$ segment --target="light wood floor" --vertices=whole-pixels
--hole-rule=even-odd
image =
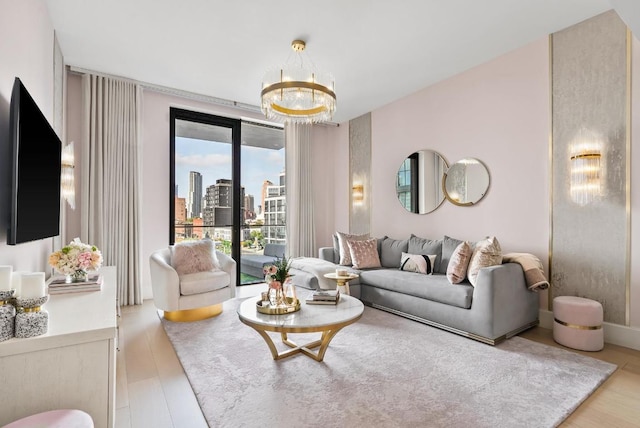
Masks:
[[[120,321],[120,341],[117,359],[116,409],[116,428],[174,427],[195,428],[207,426],[183,369],[160,323],[152,300],[148,300],[143,305],[122,307],[122,317]],[[609,428],[640,427],[640,351],[607,344],[603,351],[594,353],[580,352],[586,355],[616,364],[619,369],[560,426],[587,428],[605,427]],[[534,328],[522,334],[525,338],[557,347],[562,347],[553,341],[551,331],[543,328]],[[255,296],[264,286],[238,286],[238,297]]]

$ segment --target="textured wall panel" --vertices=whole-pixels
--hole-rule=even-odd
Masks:
[[[610,11],[552,35],[552,158],[553,177],[552,190],[552,256],[551,260],[552,296],[573,295],[590,298],[603,303],[605,321],[621,324],[626,323],[627,253],[627,242],[629,234],[626,208],[627,200],[627,123],[626,119],[627,97],[627,33],[625,25],[615,12]],[[583,130],[599,135],[602,141],[603,193],[598,199],[583,206],[573,202],[570,196],[570,147],[576,136]]]
[[[361,234],[370,232],[370,220],[371,216],[370,212],[371,178],[371,114],[369,113],[349,121],[349,150],[350,172],[350,187],[352,189],[354,185],[363,185],[363,199],[360,201],[354,201],[352,190],[350,194],[350,214],[349,225],[351,233]]]

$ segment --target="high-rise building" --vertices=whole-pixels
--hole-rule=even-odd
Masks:
[[[189,218],[200,217],[202,216],[202,198],[203,194],[202,187],[202,175],[198,172],[194,171],[190,171],[189,176],[189,191],[187,199],[187,215]]]
[[[267,191],[268,187],[273,185],[273,183],[272,182],[268,180],[264,180],[262,185],[261,200],[261,205],[263,212],[264,210],[265,204],[265,200],[267,195]]]
[[[264,211],[264,218],[263,235],[266,243],[275,243],[282,244],[286,243],[286,200],[285,177],[285,172],[280,172],[279,185],[263,185]]]
[[[176,195],[175,198],[175,223],[178,224],[184,223],[187,217],[186,208],[186,198],[181,198]]]
[[[203,216],[205,226],[224,227],[229,226],[233,224],[233,217],[232,208],[233,194],[232,181],[228,179],[218,179],[215,184],[207,187],[205,197]],[[241,214],[244,219],[244,188],[241,186],[241,195],[240,199],[243,203],[241,205]]]
[[[250,220],[255,219],[256,215],[254,205],[254,196],[252,195],[246,195],[244,198],[244,220]]]

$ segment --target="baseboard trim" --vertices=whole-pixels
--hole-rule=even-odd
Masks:
[[[603,322],[604,342],[636,350],[640,350],[640,329],[611,323]],[[553,329],[554,316],[552,312],[547,310],[539,310],[540,327],[549,329]]]

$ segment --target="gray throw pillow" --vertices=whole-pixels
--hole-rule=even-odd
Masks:
[[[440,269],[439,273],[447,274],[447,269],[452,255],[458,246],[465,241],[463,241],[445,235],[443,240],[442,249],[442,255],[440,265]]]
[[[400,264],[403,251],[404,253],[408,252],[408,240],[398,240],[384,236],[381,241],[380,248],[380,257],[382,266],[388,268],[397,268]]]
[[[442,256],[442,248],[443,240],[432,240],[418,237],[412,234],[409,239],[408,251],[407,252],[411,254],[430,255],[435,255],[437,256],[435,261],[434,272],[446,274],[446,265],[443,273],[440,267]]]

